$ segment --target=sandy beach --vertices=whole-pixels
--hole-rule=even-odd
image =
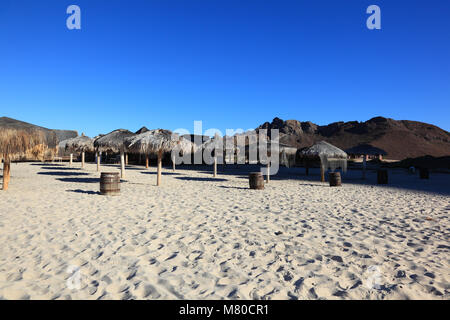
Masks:
[[[155,187],[157,169],[129,166],[118,197],[99,195],[99,175],[94,164],[88,164],[84,170],[79,169],[79,162],[70,169],[67,164],[20,163],[12,164],[9,190],[0,194],[0,298],[7,299],[448,299],[450,287],[450,223],[450,179],[448,174],[431,173],[430,180],[422,180],[401,170],[389,170],[390,185],[376,186],[375,172],[369,171],[367,182],[360,181],[361,172],[351,170],[343,176],[343,187],[331,189],[327,183],[320,183],[317,171],[307,178],[302,168],[284,169],[261,191],[248,189],[248,170],[245,166],[235,171],[235,166],[219,167],[219,177],[214,179],[208,167],[169,169],[164,169],[161,187]],[[118,171],[118,166],[103,166],[102,171]]]

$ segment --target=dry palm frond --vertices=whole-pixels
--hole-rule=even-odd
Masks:
[[[5,154],[21,156],[25,154],[30,152],[35,146],[40,145],[47,145],[47,141],[45,133],[41,131],[37,130],[26,130],[18,129],[0,128],[0,153]]]
[[[65,148],[66,150],[70,150],[74,152],[93,152],[94,150],[94,140],[86,136],[82,136],[78,137],[66,140],[65,144]]]
[[[98,151],[103,152],[125,152],[126,149],[124,143],[126,139],[134,136],[135,134],[127,130],[123,129],[115,130],[108,134],[100,136],[100,137],[94,140],[94,146]]]
[[[125,143],[128,151],[133,153],[144,154],[148,154],[162,152],[170,152],[174,149],[182,153],[190,153],[196,149],[195,144],[184,138],[179,136],[179,135],[168,130],[160,129],[148,131],[127,139]]]
[[[333,171],[339,167],[343,169],[343,171],[347,171],[347,153],[340,149],[324,141],[321,141],[306,149],[300,152],[300,157],[308,159],[315,159],[319,158],[321,162],[321,165],[324,170],[329,168]]]

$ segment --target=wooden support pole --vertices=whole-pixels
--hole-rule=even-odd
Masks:
[[[101,156],[99,152],[97,150],[97,172],[101,171],[100,170],[100,166]]]
[[[217,157],[214,157],[214,172],[213,176],[216,177],[217,177]]]
[[[73,163],[73,153],[71,153],[70,156],[69,166],[71,167]]]
[[[320,165],[321,169],[320,168],[321,172],[321,182],[325,182],[325,174],[324,169],[322,164]]]
[[[148,170],[149,166],[149,157],[147,153],[146,157],[145,162],[146,160],[146,164],[145,165]]]
[[[157,167],[157,186],[160,186],[161,182],[161,178],[162,162],[162,150],[159,150],[158,154]]]
[[[84,168],[85,164],[85,152],[83,151],[81,155],[82,159],[81,168]]]
[[[175,172],[176,168],[175,157],[172,157],[173,172]]]
[[[128,153],[126,153],[125,156],[125,165],[128,165]]]
[[[121,152],[120,157],[121,173],[121,177],[122,179],[125,178],[125,159],[124,154],[125,153]]]
[[[267,164],[267,175],[266,182],[269,183],[270,181],[270,160]]]
[[[363,158],[363,166],[362,179],[366,179],[366,167],[367,155],[364,155]]]
[[[4,191],[8,190],[9,183],[10,179],[10,162],[9,155],[5,154],[4,156],[3,175],[3,189]]]

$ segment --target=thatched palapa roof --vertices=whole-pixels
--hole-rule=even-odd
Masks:
[[[328,158],[347,158],[347,153],[325,141],[321,141],[302,151],[301,154],[302,155],[306,157],[311,157],[311,158],[324,156]]]
[[[194,149],[195,152],[195,145],[190,141],[179,136],[179,135],[168,130],[161,129],[151,130],[129,138],[124,142],[128,151],[132,153],[145,154],[158,153],[159,151],[166,152],[170,152],[176,148],[180,151],[184,153],[190,153]]]
[[[192,142],[193,143],[195,143],[197,147],[200,147],[211,139],[209,136],[192,134],[185,134],[181,136],[181,137]]]
[[[139,134],[150,131],[147,127],[143,126],[142,128],[135,132],[135,134]]]
[[[320,141],[312,146],[301,151],[299,156],[309,159],[320,159],[322,168],[324,169],[329,168],[332,170],[334,170],[340,166],[345,172],[347,168],[347,153],[325,141]]]
[[[83,135],[83,136],[78,137],[67,140],[66,139],[66,144],[65,146],[66,150],[70,150],[76,152],[92,152],[95,150],[94,147],[94,140],[89,137]]]
[[[387,155],[387,152],[379,148],[373,146],[369,144],[360,144],[360,145],[347,149],[346,152],[347,154],[358,155],[368,155],[372,156]]]
[[[134,136],[135,134],[127,130],[123,129],[119,129],[111,132],[98,138],[94,142],[94,146],[98,151],[103,152],[108,152],[108,151],[117,153],[126,151],[126,147],[125,147],[124,143],[126,139]]]

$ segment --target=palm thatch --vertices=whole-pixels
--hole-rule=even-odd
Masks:
[[[63,156],[67,154],[66,150],[68,149],[67,146],[67,144],[71,138],[68,138],[70,139],[63,140],[59,142],[57,147],[58,155],[62,157]]]
[[[57,136],[54,130],[52,130],[21,121],[13,119],[6,117],[0,117],[0,131],[4,131],[2,141],[6,143],[6,139],[11,139],[11,133],[11,132],[15,132],[19,135],[22,135],[14,142],[11,140],[9,150],[14,153],[18,152],[19,153],[29,149],[29,146],[23,145],[20,143],[25,141],[23,141],[23,136],[26,135],[30,137],[30,142],[34,147],[34,145],[43,144],[50,148],[57,148]],[[13,137],[15,133],[12,133]]]
[[[337,168],[342,168],[344,172],[347,170],[347,153],[325,141],[320,141],[312,146],[301,151],[299,156],[309,159],[315,160],[320,159],[321,165],[322,170],[330,169],[333,171]]]
[[[89,137],[83,135],[78,137],[66,140],[65,146],[66,150],[69,150],[73,152],[94,152],[94,140]]]
[[[41,127],[6,117],[2,117],[0,120],[0,153],[9,155],[10,156],[23,156],[31,153],[31,151],[35,146],[42,145],[41,149],[44,151],[48,148],[56,148],[57,144],[57,139],[56,134],[54,131]]]
[[[159,186],[161,182],[162,156],[164,152],[171,152],[172,154],[173,169],[175,170],[175,165],[174,152],[183,153],[183,154],[188,153],[195,152],[196,146],[190,141],[181,137],[177,134],[170,132],[172,131],[161,129],[154,130],[151,130],[129,138],[125,142],[126,147],[129,152],[134,153],[143,154],[147,156],[147,160],[149,154],[156,153],[158,158],[157,173],[157,186]]]
[[[209,136],[192,134],[185,134],[181,136],[181,137],[190,141],[193,143],[195,143],[198,148],[199,148],[205,143],[211,139]]]
[[[359,145],[345,150],[347,154],[361,156],[361,155],[376,156],[382,155],[383,156],[387,155],[387,152],[379,148],[373,146],[369,144],[361,144]]]
[[[44,130],[39,127],[17,121],[7,118],[1,118],[0,121],[1,124],[0,129],[0,154],[4,161],[3,168],[3,182],[2,189],[7,190],[9,185],[10,177],[10,164],[11,160],[15,160],[25,156],[30,156],[43,160],[49,144],[53,149],[56,145],[56,136],[54,132]]]
[[[195,145],[190,141],[179,136],[179,135],[168,130],[160,129],[156,129],[145,132],[126,139],[125,143],[127,151],[131,153],[142,154],[147,155],[152,154],[156,154],[160,152],[170,152],[175,149],[183,153],[190,153],[194,150],[195,152]]]
[[[110,152],[121,153],[125,152],[126,148],[124,143],[126,139],[131,137],[135,135],[135,134],[127,130],[123,129],[119,129],[111,132],[98,138],[94,142],[94,147],[100,152]]]
[[[143,126],[143,127],[139,129],[139,130],[135,132],[135,134],[139,134],[150,131],[147,127]]]
[[[285,166],[289,168],[294,166],[296,158],[297,148],[286,144],[279,143],[280,160],[280,164]]]
[[[78,136],[78,132],[74,130],[62,130],[54,129],[53,131],[55,132],[58,142],[59,142],[73,138],[77,137]]]
[[[22,155],[32,150],[34,146],[42,144],[43,141],[45,141],[45,137],[42,132],[38,131],[33,132],[29,130],[2,128],[0,128],[0,154],[7,154],[11,156],[18,155]]]

